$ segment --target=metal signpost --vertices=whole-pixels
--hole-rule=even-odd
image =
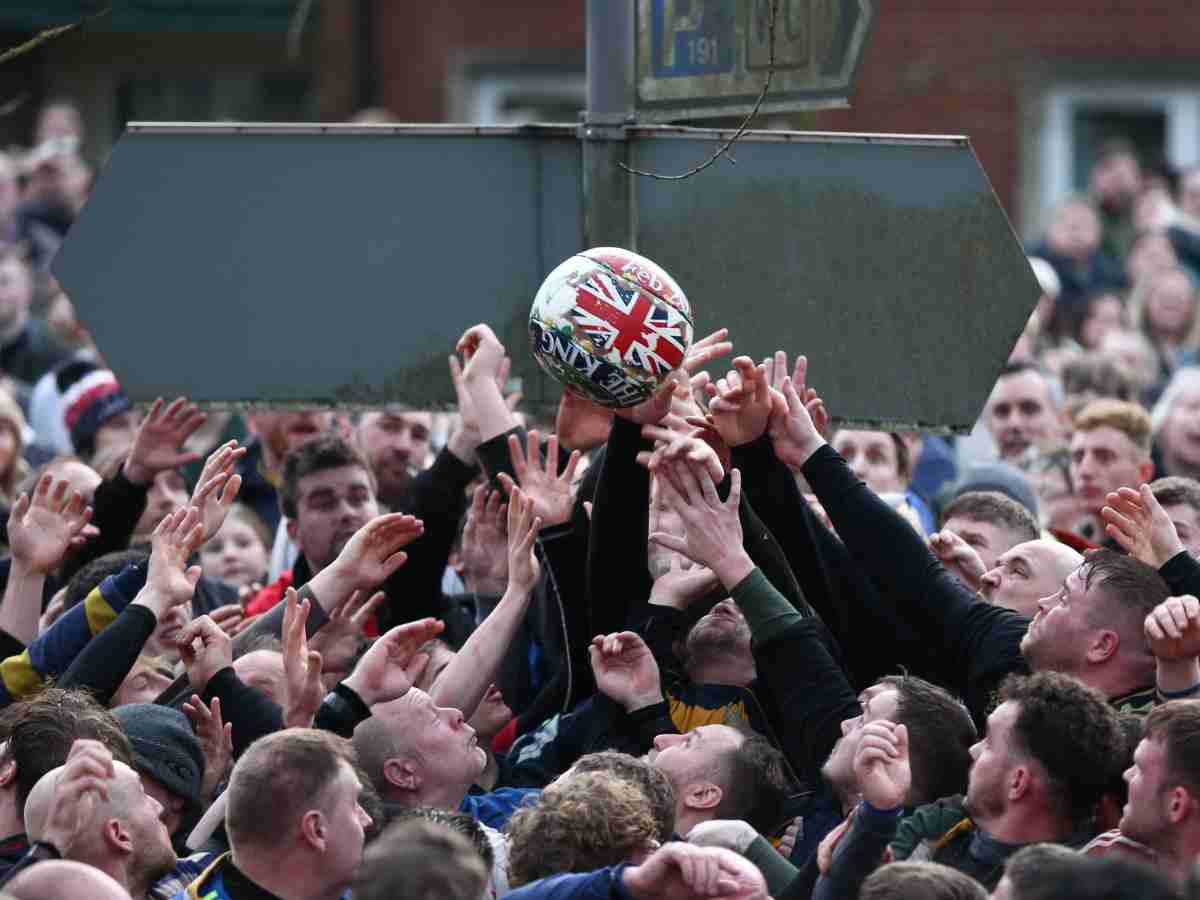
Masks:
[[[966,138],[747,132],[736,142],[737,166],[720,161],[691,177],[672,181],[631,175],[626,168],[669,174],[687,172],[733,132],[638,124],[644,101],[635,49],[646,15],[671,29],[675,66],[706,30],[730,27],[720,11],[734,12],[735,68],[756,58],[743,36],[754,2],[593,0],[588,4],[588,111],[580,125],[509,127],[405,126],[131,125],[121,139],[53,268],[133,400],[183,393],[209,403],[377,405],[389,401],[438,406],[454,402],[444,358],[465,326],[489,321],[509,348],[529,402],[549,407],[559,394],[526,352],[528,307],[541,280],[558,262],[585,246],[622,244],[654,258],[679,280],[696,310],[698,335],[727,324],[739,350],[760,358],[778,348],[809,354],[814,379],[837,417],[854,424],[968,429],[1036,301],[1038,290],[1022,250]],[[777,0],[777,36],[795,9],[821,10],[829,2]],[[745,92],[724,97],[726,111],[752,107],[755,97]],[[696,103],[680,92],[670,102]]]

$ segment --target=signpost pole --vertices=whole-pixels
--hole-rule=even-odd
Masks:
[[[582,145],[585,238],[589,246],[609,245],[635,249],[636,237],[634,190],[634,177],[619,166],[628,162],[627,128],[634,120],[635,36],[635,0],[586,0],[586,71],[587,105],[580,130]]]

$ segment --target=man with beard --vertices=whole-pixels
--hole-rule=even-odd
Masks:
[[[382,410],[364,413],[358,421],[355,432],[357,442],[376,479],[379,502],[392,511],[401,511],[407,498],[413,477],[424,467],[425,459],[429,451],[432,428],[432,416],[430,412],[413,410],[401,407],[388,407]]]
[[[903,799],[913,779],[906,727],[883,719],[872,724],[860,744],[854,763],[863,797],[851,828],[833,851],[831,869],[818,883],[815,897],[857,896],[862,881],[880,864],[884,848],[890,845],[894,860],[931,860],[962,871],[991,889],[1001,880],[1006,859],[1023,846],[1041,842],[1081,845],[1088,839],[1094,810],[1120,760],[1123,741],[1117,716],[1103,695],[1068,676],[1047,672],[1009,678],[1000,689],[1000,704],[989,717],[986,737],[971,748],[972,761],[966,797],[949,797],[921,808],[903,820]]]
[[[87,864],[104,872],[123,886],[134,900],[145,900],[156,882],[175,867],[177,859],[162,817],[162,805],[144,791],[140,777],[134,769],[112,758],[111,752],[97,741],[77,740],[66,763],[44,775],[32,789],[25,807],[25,824],[34,849],[51,848],[62,857]],[[66,816],[68,794],[74,796],[76,816]],[[89,789],[97,791],[91,805],[80,799]]]

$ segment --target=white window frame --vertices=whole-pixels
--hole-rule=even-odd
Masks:
[[[451,105],[453,119],[474,124],[528,124],[524,118],[504,115],[502,111],[508,106],[511,98],[534,95],[569,102],[578,102],[580,110],[584,108],[586,96],[586,77],[582,69],[578,73],[548,72],[546,67],[533,63],[524,71],[514,71],[511,64],[501,67],[495,72],[488,72],[485,65],[478,73],[467,74],[461,68],[451,78]]]
[[[1044,96],[1040,149],[1041,190],[1037,221],[1044,227],[1054,208],[1073,192],[1074,134],[1074,114],[1077,106],[1099,107],[1117,111],[1154,111],[1163,113],[1166,121],[1165,154],[1174,166],[1185,167],[1200,163],[1200,83],[1166,82],[1142,82],[1130,81],[1061,82],[1051,87]]]

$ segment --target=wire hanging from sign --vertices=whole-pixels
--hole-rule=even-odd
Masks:
[[[733,145],[747,130],[757,115],[762,104],[769,91],[775,69],[775,40],[776,17],[779,0],[771,0],[768,29],[768,62],[766,75],[760,92],[752,108],[742,121],[732,136],[728,139],[705,161],[681,174],[669,175],[636,169],[621,162],[617,163],[621,169],[633,175],[667,181],[678,181],[694,176],[712,165],[724,155],[732,163],[736,163],[735,159],[727,154]]]

